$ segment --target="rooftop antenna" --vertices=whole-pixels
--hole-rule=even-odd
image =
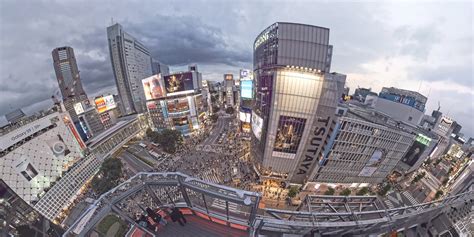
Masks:
[[[111,25],[113,25],[114,24],[113,17],[111,17]]]

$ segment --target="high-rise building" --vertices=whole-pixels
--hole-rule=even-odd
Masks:
[[[254,43],[254,92],[255,98],[252,113],[252,157],[261,176],[274,179],[287,180],[293,183],[305,183],[309,178],[322,154],[322,149],[335,123],[334,118],[338,99],[343,92],[345,76],[341,74],[333,75],[329,73],[332,55],[332,47],[329,43],[329,29],[321,27],[301,24],[279,22],[270,26],[258,35]]]
[[[234,79],[233,74],[224,74],[224,82],[223,80],[224,87],[223,87],[225,95],[226,95],[226,106],[232,107],[235,103],[234,93],[235,83]]]
[[[56,76],[63,99],[64,106],[69,113],[73,122],[77,124],[78,118],[76,113],[74,109],[74,105],[88,99],[87,96],[82,86],[78,68],[73,48],[66,46],[57,48],[52,51],[53,63],[55,71]]]
[[[153,59],[152,60],[152,65],[151,63],[152,69],[152,74],[154,75],[158,74],[167,75],[169,74],[169,66],[166,65],[157,60]]]
[[[110,55],[113,71],[121,103],[120,104],[120,109],[123,116],[135,113],[141,113],[145,111],[145,103],[146,101],[141,80],[152,75],[152,62],[149,50],[135,38],[123,30],[121,25],[117,23],[107,28],[107,32]]]

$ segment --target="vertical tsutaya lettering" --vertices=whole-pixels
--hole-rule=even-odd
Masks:
[[[312,137],[310,141],[310,145],[306,151],[305,159],[301,162],[300,166],[297,173],[299,175],[306,174],[313,165],[314,164],[318,149],[319,150],[320,150],[324,136],[326,135],[327,127],[330,120],[330,119],[329,115],[327,118],[318,118],[317,122],[320,123],[316,128],[313,133],[314,137]]]

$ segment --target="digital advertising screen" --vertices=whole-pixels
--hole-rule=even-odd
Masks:
[[[159,98],[164,97],[162,87],[160,81],[160,75],[156,75],[149,77],[142,80],[142,82],[144,90],[146,100],[158,99]]]
[[[96,107],[99,113],[102,113],[114,108],[116,108],[116,104],[114,100],[112,95],[106,95],[108,96],[98,97],[94,100]]]
[[[186,73],[182,73],[165,76],[164,79],[166,92],[168,95],[172,95],[172,94],[185,91],[192,90],[194,90],[192,73],[190,72],[184,72]]]
[[[243,80],[240,82],[241,92],[241,98],[250,99],[254,98],[253,97],[253,81],[249,80]]]
[[[252,130],[256,138],[259,140],[261,139],[262,128],[263,124],[263,119],[256,114],[257,113],[252,112]]]
[[[277,129],[273,150],[273,155],[282,157],[280,153],[288,153],[293,155],[297,152],[303,133],[305,127],[306,119],[302,118],[293,117],[287,116],[280,116]],[[284,156],[291,159],[295,157],[289,156]]]

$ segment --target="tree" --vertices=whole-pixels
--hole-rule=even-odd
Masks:
[[[384,196],[386,195],[391,188],[391,185],[387,183],[387,184],[380,189],[378,193],[379,195]]]
[[[438,190],[435,195],[434,199],[438,199],[440,197],[444,194],[444,192],[440,190]]]
[[[296,196],[299,190],[298,191],[298,187],[294,186],[291,186],[288,192],[288,197],[293,198]]]
[[[225,113],[232,114],[234,113],[234,108],[232,107],[227,107],[225,111],[227,112]]]
[[[216,113],[221,109],[217,106],[213,106],[212,108],[212,112],[215,113]]]
[[[421,180],[426,174],[427,173],[423,172],[415,176],[415,178],[413,179],[411,183],[414,184]]]
[[[324,194],[327,195],[334,195],[335,191],[335,189],[330,187],[329,187],[327,191],[326,190]]]
[[[218,118],[218,115],[214,113],[214,114],[211,115],[210,118],[213,123],[217,122]]]
[[[160,132],[159,132],[157,137],[155,138],[154,142],[158,143],[165,152],[171,153],[175,153],[178,147],[182,143],[183,139],[181,134],[179,131],[175,130],[167,129],[165,129]]]
[[[341,191],[340,195],[347,196],[349,196],[351,194],[351,190],[348,188],[344,189],[343,191]]]
[[[364,187],[360,189],[356,194],[361,196],[366,195],[369,191],[370,190],[366,187]]]
[[[100,195],[106,192],[117,185],[118,185],[122,176],[122,169],[123,165],[119,159],[115,158],[108,158],[103,162],[97,175],[93,179],[91,183],[93,191]]]
[[[215,103],[216,101],[216,96],[212,95],[211,96],[211,103]]]

